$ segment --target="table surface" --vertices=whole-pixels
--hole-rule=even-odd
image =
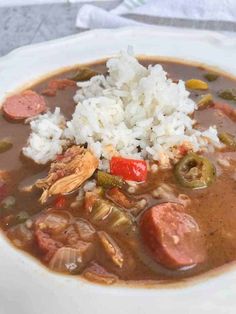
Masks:
[[[0,56],[5,55],[13,49],[21,46],[33,43],[45,41],[77,33],[84,30],[75,27],[76,16],[79,9],[83,4],[73,3],[66,3],[64,4],[52,4],[28,6],[16,7],[4,7],[0,8]],[[228,22],[206,21],[197,21],[178,19],[162,18],[132,15],[131,17],[138,21],[140,21],[152,24],[205,29],[209,29],[219,31],[223,31],[236,32],[236,24]],[[121,2],[121,0],[112,0],[114,1],[102,2],[95,2],[96,6],[106,9],[111,9]]]

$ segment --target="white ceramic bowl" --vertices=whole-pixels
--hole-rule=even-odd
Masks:
[[[192,283],[167,287],[146,289],[114,286],[108,287],[100,286],[85,282],[76,277],[53,274],[43,267],[35,260],[12,247],[1,234],[0,237],[0,314],[99,314],[134,314],[171,313],[180,314],[227,313],[236,313],[236,269],[227,267],[225,271],[213,276],[206,276]],[[6,95],[46,74],[64,67],[96,60],[115,54],[129,45],[133,46],[136,54],[171,57],[203,63],[220,68],[232,74],[236,74],[236,41],[217,33],[201,31],[180,29],[170,29],[162,27],[148,28],[141,27],[112,30],[100,30],[92,31],[54,41],[21,48],[0,59],[0,103]]]

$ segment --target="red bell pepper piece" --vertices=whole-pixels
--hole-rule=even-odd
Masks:
[[[64,158],[64,154],[57,154],[56,157],[56,161],[60,161]]]
[[[184,156],[185,155],[188,153],[189,148],[187,147],[183,144],[181,144],[178,149],[179,149],[179,153]]]
[[[110,162],[110,171],[112,175],[116,175],[121,177],[126,180],[142,182],[146,180],[147,176],[147,165],[145,161],[144,160],[140,160],[128,159],[120,157],[112,157],[111,161]]]
[[[66,201],[65,197],[63,195],[59,195],[55,200],[54,203],[54,207],[58,209],[60,209],[64,207],[65,207]]]

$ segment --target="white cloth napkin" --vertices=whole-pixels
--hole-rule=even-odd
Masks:
[[[36,5],[46,4],[59,3],[81,3],[88,2],[88,0],[0,0],[0,7],[6,7],[17,6]],[[103,2],[108,0],[97,0],[95,1],[99,1]]]
[[[79,10],[76,23],[77,27],[86,28],[112,28],[131,25],[140,25],[144,24],[121,16],[124,14],[134,14],[152,16],[172,18],[197,19],[198,20],[218,20],[223,21],[236,22],[236,0],[160,0],[124,0],[118,7],[110,11],[104,10],[92,5],[85,5]]]

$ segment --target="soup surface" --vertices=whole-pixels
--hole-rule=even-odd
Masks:
[[[76,160],[78,154],[82,159],[90,158],[88,180],[76,185],[75,178],[71,178],[65,185],[74,184],[75,188],[71,191],[67,190],[63,193],[42,194],[41,185],[46,191],[45,181],[36,181],[47,177],[52,162],[41,165],[22,155],[22,149],[26,144],[31,131],[29,123],[14,115],[16,110],[6,106],[0,117],[0,163],[1,167],[0,196],[0,227],[14,245],[32,255],[52,270],[77,276],[82,276],[91,281],[108,284],[118,281],[152,281],[166,283],[197,275],[236,260],[236,153],[235,149],[236,121],[234,88],[236,88],[236,81],[224,75],[212,73],[203,68],[175,62],[146,59],[140,62],[145,65],[160,63],[173,81],[181,79],[189,83],[190,98],[197,102],[201,101],[198,109],[194,113],[197,127],[201,130],[214,125],[222,141],[225,145],[213,151],[194,153],[189,152],[187,147],[181,146],[179,153],[181,157],[173,166],[164,168],[154,161],[128,160],[119,156],[113,156],[110,166],[110,173],[97,169],[96,159],[88,153],[86,145],[69,147],[69,152],[58,155],[51,172],[58,171],[58,163],[66,165]],[[44,99],[35,100],[42,105],[43,100],[51,112],[58,106],[66,118],[70,120],[75,107],[73,98],[78,88],[72,80],[82,79],[77,75],[78,69],[72,69],[33,85],[31,90]],[[98,63],[89,65],[91,70],[100,73],[106,73],[105,64]],[[207,83],[207,88],[196,86],[192,79]],[[55,79],[70,79],[55,83]],[[81,158],[75,168],[81,167]],[[35,115],[42,111],[40,105]]]

